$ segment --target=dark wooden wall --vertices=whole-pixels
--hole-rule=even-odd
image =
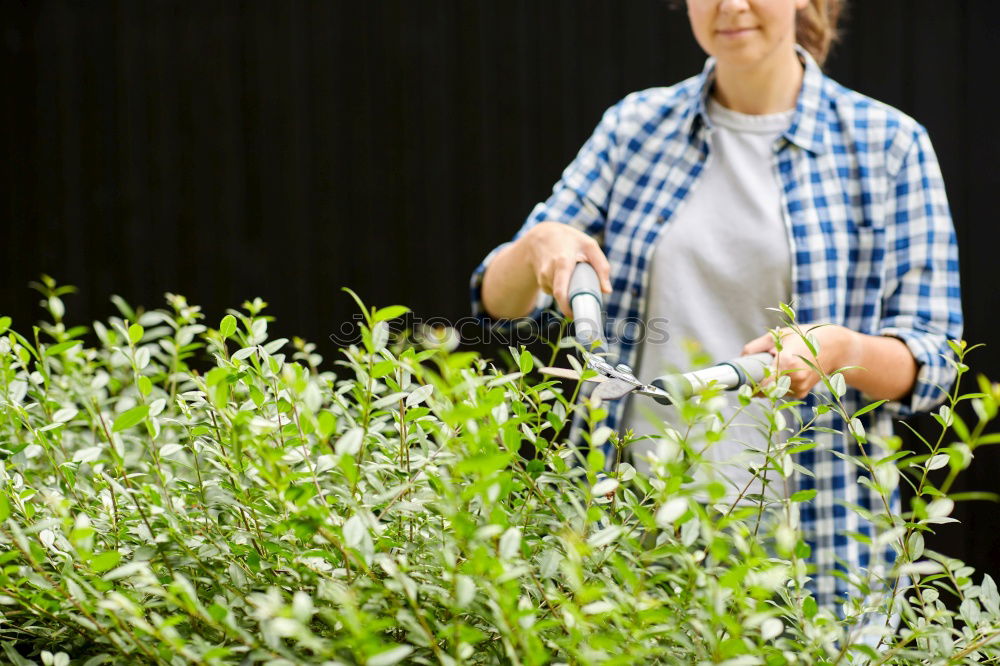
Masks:
[[[185,294],[217,322],[226,308],[258,295],[271,302],[281,332],[315,339],[330,357],[336,348],[328,338],[354,310],[340,286],[349,285],[373,304],[407,303],[422,317],[466,315],[468,274],[488,250],[511,235],[536,201],[544,197],[606,108],[631,90],[675,82],[700,70],[703,60],[681,11],[668,10],[663,0],[450,0],[111,2],[0,0],[0,310],[24,330],[38,315],[35,296],[25,285],[43,271],[81,290],[68,300],[70,317],[82,322],[111,314],[110,294],[155,307],[167,290]],[[996,111],[1000,3],[989,0],[855,0],[829,70],[839,81],[909,112],[928,127],[942,163],[960,241],[968,340],[991,345],[972,359],[974,368],[1000,380],[996,254],[1000,140]],[[1000,512],[994,504],[975,501],[958,509],[966,525],[944,531],[937,546],[997,574],[1000,549]],[[966,489],[1000,491],[1000,455],[985,451],[963,482]]]

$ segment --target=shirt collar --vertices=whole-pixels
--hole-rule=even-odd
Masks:
[[[790,125],[783,135],[790,142],[817,155],[828,151],[824,85],[825,75],[808,51],[796,44],[796,50],[804,66],[803,79]],[[698,121],[706,127],[711,128],[712,124],[708,116],[707,107],[715,72],[715,58],[709,58],[697,82],[698,94],[687,122],[689,131],[694,132]]]

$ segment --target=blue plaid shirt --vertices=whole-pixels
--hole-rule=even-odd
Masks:
[[[805,74],[791,124],[774,145],[773,169],[779,183],[792,258],[793,303],[799,324],[834,323],[862,333],[895,336],[906,343],[920,367],[913,392],[903,401],[891,402],[861,417],[869,436],[891,435],[893,417],[930,410],[942,402],[955,377],[948,340],[962,337],[957,243],[939,167],[925,129],[906,114],[845,88],[824,75],[813,59],[799,48]],[[631,94],[610,108],[546,200],[536,206],[514,239],[541,221],[562,221],[598,239],[610,262],[613,291],[605,301],[608,322],[643,321],[650,262],[658,237],[700,177],[710,150],[712,126],[705,110],[715,67],[710,58],[701,74],[670,87],[654,88]],[[848,563],[883,571],[892,553],[873,553],[850,533],[872,536],[872,525],[844,506],[850,503],[878,512],[882,505],[877,495],[857,480],[864,472],[835,454],[860,455],[859,447],[850,435],[815,430],[804,433],[819,445],[798,455],[798,462],[816,475],[797,474],[797,490],[816,489],[815,499],[800,505],[800,522],[816,566],[814,592],[823,606],[855,593],[834,571]],[[609,355],[632,366],[638,342],[625,336],[609,336]],[[480,295],[483,273],[502,245],[489,254],[471,276],[473,312],[487,321]],[[809,421],[826,390],[821,383],[799,408],[803,421]],[[846,423],[834,413],[820,416],[814,425],[847,433]],[[850,387],[842,400],[851,413],[870,402]],[[622,417],[624,401],[611,403],[607,424],[614,429]],[[892,499],[891,510],[899,513],[898,489]]]

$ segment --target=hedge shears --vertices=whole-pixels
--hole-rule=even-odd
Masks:
[[[757,384],[764,378],[766,370],[773,362],[772,356],[766,352],[740,357],[692,372],[662,375],[645,384],[635,376],[631,367],[623,363],[613,364],[607,359],[607,347],[603,330],[602,299],[599,278],[590,263],[582,262],[577,264],[571,276],[568,295],[573,315],[574,337],[582,349],[583,366],[598,373],[586,380],[600,382],[591,395],[606,400],[617,400],[634,393],[650,397],[661,404],[668,404],[688,398],[711,384],[726,390],[734,390],[746,384]],[[581,373],[567,368],[546,367],[539,369],[543,374],[576,380],[582,379]]]

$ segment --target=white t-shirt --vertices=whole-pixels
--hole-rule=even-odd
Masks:
[[[727,109],[712,99],[707,108],[711,126],[710,153],[703,173],[684,203],[662,231],[651,262],[646,305],[647,334],[639,349],[636,376],[647,382],[670,371],[693,371],[684,341],[694,341],[717,362],[740,356],[743,345],[781,323],[780,315],[767,309],[789,302],[791,291],[791,258],[773,151],[775,142],[788,127],[794,110],[769,115],[747,115]],[[711,445],[703,455],[713,463],[715,477],[727,484],[726,502],[734,501],[753,476],[746,467],[761,464],[768,440],[757,424],[763,421],[763,399],[755,399],[727,430],[727,439]],[[662,434],[664,422],[681,431],[677,410],[642,396],[631,396],[627,405],[621,431],[631,427],[637,435]],[[648,455],[670,455],[672,448],[656,441],[644,440],[633,445],[627,455],[639,473],[649,473]],[[768,496],[782,496],[789,491],[771,471]],[[736,392],[726,392],[727,405],[723,412],[727,419],[739,408]],[[746,494],[761,493],[760,480],[754,480]]]

